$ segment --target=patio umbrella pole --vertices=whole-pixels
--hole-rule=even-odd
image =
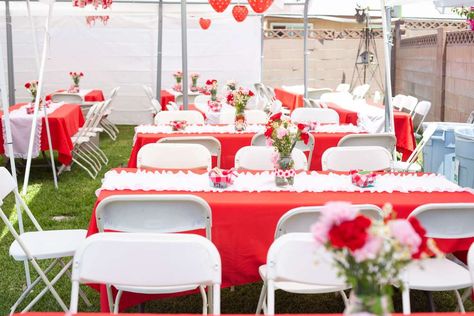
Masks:
[[[309,4],[310,0],[305,0],[304,7],[304,98],[308,98],[308,55],[309,55],[307,39],[308,39],[308,14]]]
[[[39,101],[40,101],[43,88],[43,84],[44,70],[46,61],[46,57],[49,44],[49,29],[54,3],[54,1],[50,1],[49,6],[48,15],[46,21],[46,25],[44,38],[43,45],[42,57],[39,71],[37,93],[35,101],[34,108],[33,118],[28,151],[27,159],[27,163],[25,171],[25,176],[23,185],[22,194],[26,195],[29,179],[31,164],[33,145],[36,129],[39,106]],[[53,175],[55,187],[57,188],[57,177],[54,162],[54,156],[52,155],[52,151],[50,135],[49,130],[49,125],[47,121],[47,117],[45,117],[48,140],[50,146],[50,150],[52,162]]]
[[[188,110],[188,76],[187,53],[187,19],[186,4],[186,0],[181,0],[181,28],[182,50],[182,60],[183,84],[182,88],[183,98],[183,106],[184,110]]]
[[[392,44],[391,25],[391,7],[385,4],[385,0],[381,0],[382,25],[383,25],[384,50],[385,70],[385,132],[390,133],[394,133],[394,121],[392,101],[391,78],[391,48]]]
[[[163,0],[159,0],[158,25],[158,37],[157,58],[157,62],[156,93],[156,97],[158,101],[159,101],[162,107],[162,108],[167,105],[161,104],[162,75],[162,46],[163,24]]]

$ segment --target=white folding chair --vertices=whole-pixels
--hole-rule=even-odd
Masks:
[[[386,150],[385,148],[377,146],[354,146],[350,147],[333,147],[326,150],[322,156],[322,170],[339,171],[364,170],[373,171],[390,170],[392,163],[392,158],[391,153]]]
[[[363,100],[368,92],[370,88],[370,85],[368,84],[364,84],[358,86],[353,89],[352,93],[354,100]]]
[[[395,109],[400,110],[403,108],[403,103],[405,102],[406,96],[402,94],[397,94],[393,99],[392,104]]]
[[[291,114],[291,120],[295,122],[302,123],[315,122],[325,124],[339,124],[339,116],[337,112],[332,109],[316,108],[296,108]]]
[[[310,168],[315,144],[315,140],[314,136],[310,133],[308,133],[309,139],[307,144],[306,144],[302,141],[298,141],[294,147],[298,149],[305,153],[307,153],[308,169]],[[267,146],[266,139],[264,133],[258,133],[253,136],[251,142],[251,146]]]
[[[158,287],[179,287],[194,284],[212,287],[213,314],[220,315],[221,260],[218,251],[211,241],[203,237],[192,234],[120,233],[101,233],[93,235],[86,239],[76,253],[74,257],[70,311],[71,314],[78,314],[78,291],[81,283],[90,283],[113,284],[118,286],[147,288]]]
[[[471,282],[473,285],[474,287],[474,242],[473,245],[472,243],[468,252],[468,258],[467,256],[468,265],[471,276]]]
[[[285,213],[278,221],[275,233],[275,240],[284,235],[290,233],[305,233],[309,232],[312,225],[319,220],[322,206],[308,206],[295,208]],[[274,287],[290,293],[303,294],[314,294],[339,292],[347,305],[347,298],[344,290],[349,288],[349,286],[336,287],[301,283],[287,282],[275,282]],[[352,205],[352,207],[357,208],[360,213],[374,220],[383,221],[383,213],[381,209],[375,205],[365,204],[363,205]],[[256,312],[258,315],[263,309],[266,313],[265,298],[266,300],[266,282],[267,266],[263,265],[259,267],[259,273],[264,283],[261,292]]]
[[[420,101],[415,108],[414,111],[412,118],[415,131],[415,134],[419,134],[418,133],[430,110],[432,105],[431,102],[427,101]]]
[[[143,84],[143,89],[151,105],[151,109],[154,115],[155,114],[159,112],[162,111],[162,107],[159,101],[154,97],[152,88],[148,86],[144,85]]]
[[[416,97],[410,96],[406,96],[402,102],[402,106],[401,111],[405,112],[411,115],[412,116],[416,107],[418,103],[418,99]]]
[[[318,89],[313,89],[308,91],[308,98],[311,99],[315,100],[319,100],[324,93],[328,93],[333,92],[333,90],[329,88],[322,88]]]
[[[53,93],[51,96],[51,101],[55,103],[63,102],[67,104],[77,104],[82,105],[84,101],[82,97],[80,95],[73,93]]]
[[[354,104],[353,95],[348,92],[334,92],[330,93],[326,93],[321,96],[320,101],[324,103],[333,103],[340,106],[346,107],[350,107]]]
[[[168,124],[172,121],[179,120],[183,120],[187,122],[187,124],[204,124],[204,119],[203,115],[199,111],[193,110],[183,110],[181,111],[162,111],[158,113],[155,117],[155,124],[160,125]]]
[[[305,105],[305,107],[310,108],[328,108],[327,104],[319,100],[309,99],[304,98],[303,100]]]
[[[27,286],[18,299],[10,309],[10,314],[13,315],[15,311],[25,299],[40,282],[44,282],[45,286],[30,302],[21,312],[26,312],[32,308],[47,292],[50,292],[61,308],[67,312],[67,307],[53,286],[65,274],[70,275],[69,269],[73,261],[66,262],[65,259],[73,256],[80,243],[86,238],[87,230],[52,230],[44,231],[25,202],[19,194],[15,181],[6,168],[0,166],[0,216],[7,228],[14,238],[14,242],[10,246],[9,253],[15,261],[24,261],[27,278]],[[1,207],[5,198],[11,194],[13,193],[17,205],[19,232],[17,232],[10,220]],[[22,212],[25,212],[27,216],[33,224],[35,231],[24,232]],[[29,263],[39,276],[33,282],[29,282]],[[61,268],[51,281],[46,275],[59,264]],[[49,264],[47,268],[43,270],[37,262],[41,260],[48,260]],[[85,296],[82,292],[81,296],[86,304],[91,305]]]
[[[437,128],[437,123],[431,123],[424,131],[421,139],[416,147],[407,160],[408,161],[393,161],[393,167],[394,171],[405,172],[417,172],[421,171],[421,166],[417,162],[418,158],[424,147],[429,140],[433,135]]]
[[[276,169],[272,161],[272,158],[275,153],[274,147],[254,146],[245,146],[238,150],[235,156],[235,168],[239,170],[270,171]],[[294,167],[295,170],[308,170],[308,164],[306,156],[301,150],[295,148],[292,153],[292,157],[294,161],[295,166]]]
[[[350,88],[350,84],[342,83],[340,85],[339,83],[335,90],[335,92],[349,92]]]
[[[353,134],[347,135],[340,139],[337,146],[339,147],[356,146],[378,146],[382,147],[386,149],[391,153],[393,153],[395,149],[396,143],[396,138],[394,134],[390,133],[376,133],[374,134]]]
[[[269,110],[270,114],[274,114],[282,112],[285,112],[281,101],[279,100],[274,100],[270,102]]]
[[[469,124],[474,124],[474,111],[472,111],[469,116],[466,122]]]
[[[454,291],[456,295],[458,305],[461,312],[465,312],[462,299],[458,290],[472,287],[469,272],[467,268],[447,258],[429,258],[422,259],[418,262],[411,262],[403,272],[401,277],[403,284],[402,300],[403,306],[403,314],[407,315],[411,313],[409,291],[412,289],[426,291]],[[448,203],[444,204],[426,204],[417,208],[410,214],[408,218],[414,217],[418,219],[426,231],[426,237],[431,238],[454,239],[470,238],[474,237],[474,203]]]
[[[106,110],[104,112],[100,121],[100,126],[106,133],[111,139],[115,141],[119,133],[119,129],[117,128],[115,124],[108,120],[108,116],[112,113],[112,109],[113,103],[116,97],[118,92],[120,89],[120,87],[115,87],[111,92],[108,99],[110,100]]]
[[[98,204],[96,210],[96,219],[99,232],[110,231],[116,231],[132,233],[181,233],[205,228],[206,238],[211,239],[212,216],[210,207],[205,200],[193,195],[180,194],[178,195],[118,195],[107,197]],[[124,291],[128,292],[146,294],[160,294],[181,292],[196,289],[200,285],[192,285],[173,287],[121,287],[114,284],[118,291],[115,301],[112,297],[111,287],[107,286],[109,305],[110,310],[116,314],[119,312],[120,300]],[[199,287],[203,298],[203,310],[204,314],[207,307],[207,300],[204,288]]]
[[[212,168],[212,160],[210,151],[205,146],[198,144],[190,144],[182,143],[178,144],[174,143],[151,143],[143,146],[139,151],[137,155],[137,167],[140,168],[175,169],[208,169]]]
[[[152,88],[146,85],[143,85],[142,87],[146,95],[150,101],[155,98],[154,97],[154,96]]]
[[[198,144],[202,145],[208,149],[211,154],[211,156],[215,156],[217,160],[217,167],[220,167],[221,161],[221,150],[222,146],[220,142],[217,138],[210,136],[190,136],[186,137],[165,137],[160,139],[157,143],[179,143]]]
[[[268,114],[261,110],[245,110],[245,117],[247,124],[266,124],[268,120]]]
[[[282,284],[283,282],[302,283],[306,285],[331,287],[337,290],[334,291],[342,290],[348,287],[344,281],[338,274],[330,252],[323,247],[315,248],[313,235],[309,233],[293,233],[286,234],[276,239],[272,244],[267,255],[266,273],[267,299],[267,315],[274,315],[275,307],[275,295],[276,284]]]

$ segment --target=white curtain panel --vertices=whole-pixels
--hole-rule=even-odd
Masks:
[[[130,124],[151,123],[151,112],[142,85],[149,85],[155,90],[156,82],[158,15],[157,5],[128,5],[130,14],[124,4],[114,4],[113,10],[108,12],[72,8],[71,3],[56,3],[50,32],[51,39],[45,73],[45,93],[69,87],[71,81],[68,75],[69,71],[83,71],[85,75],[81,82],[81,87],[86,89],[95,88],[102,89],[107,96],[111,89],[117,86],[121,88],[113,107],[112,120],[118,123]],[[223,83],[232,78],[247,87],[260,80],[260,30],[261,26],[260,17],[250,16],[242,23],[237,23],[230,14],[230,7],[223,15],[210,14],[211,6],[191,6],[188,15],[188,71],[201,73],[200,85],[207,79],[216,79]],[[25,4],[14,3],[12,7],[15,78],[17,102],[27,101],[29,97],[23,86],[25,82],[37,79],[32,35]],[[171,88],[174,83],[172,75],[175,71],[181,70],[181,32],[179,6],[173,5],[166,8],[165,4],[163,27],[163,62],[162,89]],[[36,3],[33,12],[40,53],[43,41],[45,16],[47,6]],[[105,27],[99,20],[92,26],[87,26],[84,14],[110,14],[110,19]],[[210,17],[213,23],[208,30],[202,30],[198,23],[199,17]],[[0,32],[1,44],[5,45],[4,5],[2,4]]]

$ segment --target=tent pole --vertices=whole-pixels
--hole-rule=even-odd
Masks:
[[[188,75],[187,52],[187,19],[186,4],[186,0],[181,0],[181,28],[182,50],[182,66],[183,78],[182,82],[183,82],[182,88],[183,98],[183,106],[184,110],[188,110]]]
[[[309,53],[308,48],[308,14],[309,4],[310,0],[305,0],[304,7],[304,98],[308,98],[308,57]]]
[[[163,27],[163,0],[159,1],[158,24],[158,39],[157,58],[157,62],[156,93],[156,97],[157,99],[160,103],[162,107],[162,108],[167,105],[162,104],[161,103],[162,76],[162,49]]]
[[[15,92],[14,69],[13,53],[12,32],[12,21],[10,11],[10,0],[6,0],[5,3],[6,13],[5,11],[6,17],[6,25],[7,59],[8,83],[8,99],[10,103],[7,105],[15,104]]]
[[[263,83],[263,78],[264,60],[264,44],[265,32],[264,28],[265,24],[264,25],[265,17],[262,13],[261,18],[261,47],[260,66],[260,83]]]
[[[36,30],[31,12],[30,0],[27,0],[26,3],[28,16],[32,33],[32,37],[34,49],[36,65],[37,71],[39,71],[40,65],[40,59],[38,47],[37,37]]]
[[[384,50],[385,70],[385,132],[390,133],[394,133],[394,122],[392,101],[391,68],[391,48],[392,44],[391,25],[391,7],[385,4],[385,0],[381,0],[382,25],[383,25]]]
[[[25,171],[25,175],[22,192],[26,196],[28,184],[31,166],[32,153],[38,114],[39,106],[39,101],[40,103],[43,87],[43,83],[44,71],[49,43],[49,32],[50,22],[54,5],[54,1],[50,1],[49,6],[48,15],[46,21],[45,36],[44,34],[43,48],[41,62],[39,71],[37,93],[34,105],[34,110],[28,150],[27,162]],[[56,188],[57,186],[57,182],[55,169],[53,164],[53,174]],[[45,118],[46,122],[48,120]]]

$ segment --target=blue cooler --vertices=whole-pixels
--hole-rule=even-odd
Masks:
[[[472,125],[464,123],[444,122],[442,123],[437,123],[437,129],[429,141],[426,144],[423,149],[423,168],[424,172],[436,173],[444,175],[449,180],[454,181],[454,173],[455,147],[455,129],[461,127],[472,127]],[[423,123],[423,129],[426,129],[428,125],[434,123]]]
[[[465,187],[469,187],[474,188],[474,127],[465,127],[461,128],[457,128],[455,131],[455,145],[456,163],[458,166],[458,182],[460,186]]]

